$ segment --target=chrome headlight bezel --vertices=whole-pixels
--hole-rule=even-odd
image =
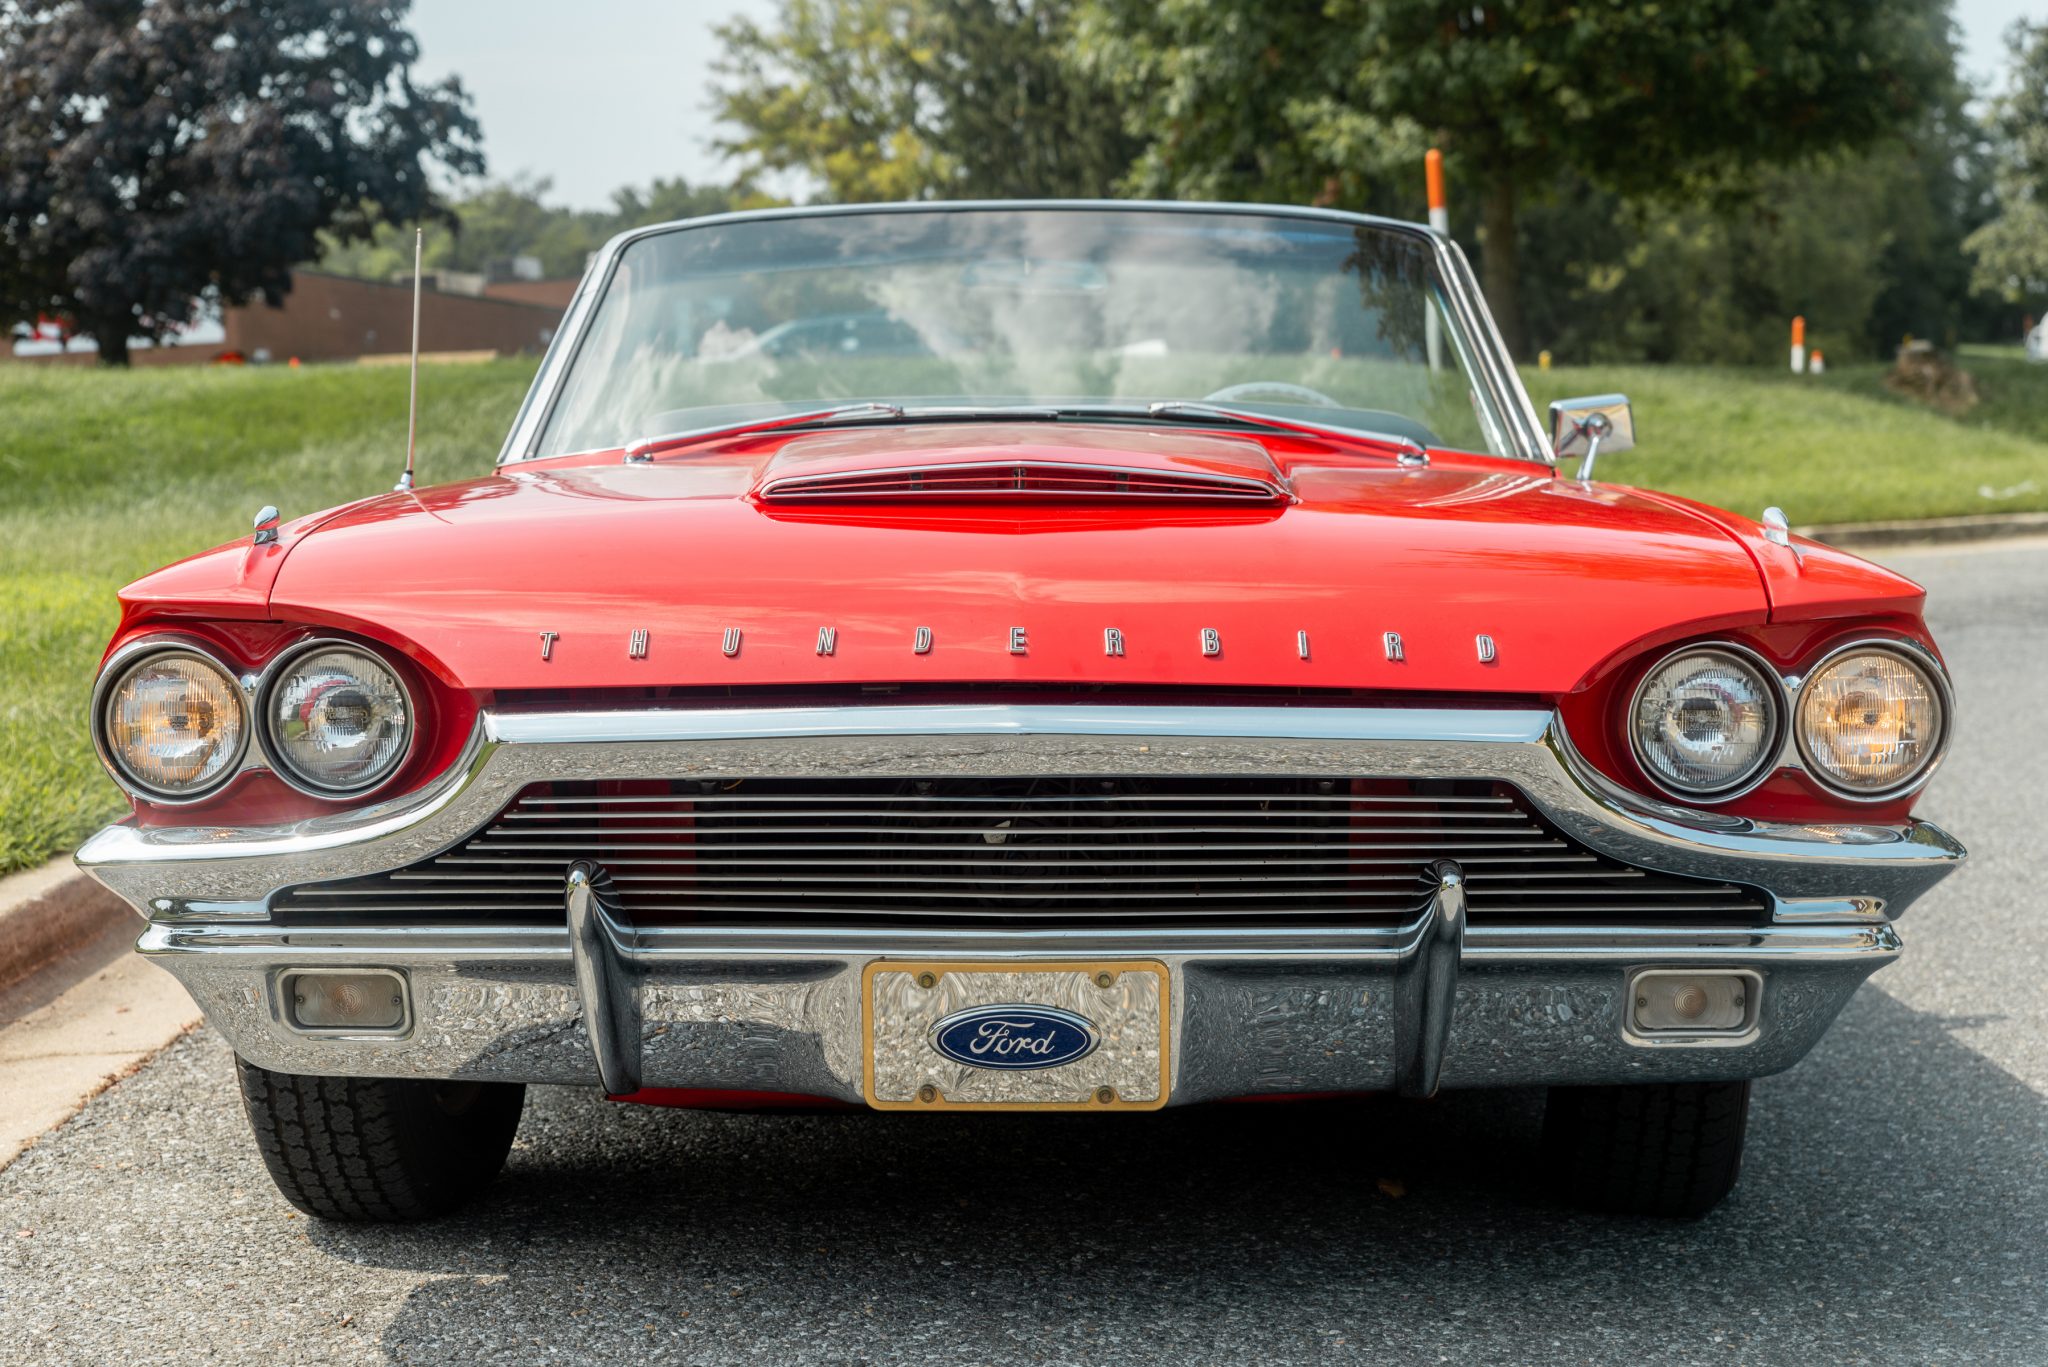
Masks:
[[[1900,638],[1876,637],[1848,641],[1829,649],[1806,670],[1790,693],[1792,742],[1801,768],[1816,785],[1840,800],[1868,804],[1889,802],[1918,791],[1930,780],[1945,758],[1954,729],[1955,702],[1950,680],[1938,658],[1922,644]],[[1888,655],[1900,661],[1929,684],[1938,709],[1937,728],[1926,759],[1907,779],[1878,790],[1854,789],[1838,782],[1815,760],[1800,722],[1807,693],[1817,676],[1843,657],[1860,654]]]
[[[186,806],[212,799],[249,768],[257,719],[251,704],[249,681],[209,649],[188,639],[155,637],[127,644],[108,658],[94,683],[89,727],[97,755],[119,787],[136,799],[160,806]],[[241,734],[231,758],[211,780],[199,787],[178,790],[160,788],[130,771],[118,756],[109,734],[109,710],[119,685],[139,669],[166,656],[191,659],[222,677],[241,714]]]
[[[344,638],[316,637],[300,641],[278,655],[264,669],[262,681],[254,696],[254,728],[260,737],[269,770],[289,786],[306,795],[325,800],[354,799],[382,789],[407,768],[417,746],[421,728],[416,697],[403,672],[385,659],[382,653],[356,641]],[[361,657],[389,676],[404,701],[406,718],[404,743],[390,766],[366,782],[342,786],[327,785],[294,768],[277,737],[273,735],[271,706],[276,689],[289,674],[294,661],[322,651],[344,652]]]
[[[1789,707],[1780,675],[1758,652],[1734,643],[1715,640],[1687,643],[1663,652],[1645,669],[1630,694],[1621,721],[1625,742],[1638,770],[1659,793],[1683,802],[1727,802],[1753,791],[1775,772],[1785,751]],[[1637,721],[1643,698],[1652,681],[1672,662],[1689,655],[1722,656],[1757,676],[1760,694],[1769,711],[1769,730],[1752,767],[1733,781],[1705,788],[1684,786],[1659,773],[1645,753]]]

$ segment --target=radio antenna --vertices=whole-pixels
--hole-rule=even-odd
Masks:
[[[414,486],[414,470],[417,426],[421,284],[421,268],[423,229],[416,225],[415,242],[415,269],[414,274],[407,444],[405,468],[400,480],[394,487],[394,492],[410,492]]]

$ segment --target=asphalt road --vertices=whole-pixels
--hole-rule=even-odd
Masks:
[[[1361,1363],[2044,1363],[2048,1353],[2048,936],[2033,866],[2043,853],[2040,759],[2048,747],[2048,542],[1888,557],[1931,588],[1932,614],[1962,691],[1961,739],[1922,809],[1967,839],[1975,859],[1904,920],[1908,957],[1864,988],[1813,1057],[1758,1087],[1746,1174],[1728,1205],[1697,1225],[1596,1218],[1551,1205],[1527,1172],[1540,1118],[1535,1095],[1450,1094],[1436,1102],[1217,1108],[1144,1117],[732,1117],[641,1111],[561,1089],[535,1089],[507,1174],[472,1212],[431,1228],[359,1229],[310,1223],[277,1199],[244,1131],[224,1046],[203,1031],[173,1047],[0,1174],[0,1363],[742,1362]]]

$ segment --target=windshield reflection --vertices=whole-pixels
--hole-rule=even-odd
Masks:
[[[644,437],[854,402],[983,407],[1203,401],[1492,454],[1508,454],[1502,421],[1470,367],[1471,344],[1455,322],[1427,240],[1393,228],[1244,212],[1182,212],[1143,208],[1019,209],[934,207],[931,211],[852,213],[688,224],[633,241],[622,251],[548,416],[537,454],[614,448]]]

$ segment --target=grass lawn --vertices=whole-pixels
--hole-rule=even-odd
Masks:
[[[1963,363],[1978,379],[1984,401],[1959,421],[1894,397],[1880,384],[1884,369],[1875,364],[1831,369],[1825,377],[1688,367],[1572,367],[1523,374],[1538,409],[1556,398],[1619,391],[1633,402],[1638,447],[1598,462],[1606,480],[1667,490],[1756,517],[1765,506],[1781,505],[1794,525],[2048,509],[2048,365],[1972,356]]]
[[[0,755],[0,871],[31,865],[69,848],[123,805],[90,750],[84,707],[97,661],[116,620],[114,589],[157,566],[245,533],[255,508],[273,502],[288,518],[389,488],[403,462],[406,375],[402,366],[145,370],[125,374],[0,364]],[[1535,401],[1620,390],[1635,400],[1640,449],[1602,460],[1606,478],[1668,489],[1752,514],[1778,503],[1799,523],[2048,507],[2048,368],[1997,355],[1966,357],[1986,400],[1969,418],[1956,422],[1899,402],[1882,391],[1876,367],[1842,368],[1817,381],[1765,373],[1683,368],[1566,368],[1525,374]],[[424,485],[486,472],[534,367],[520,361],[424,370],[418,476]]]
[[[404,464],[407,375],[403,367],[181,368],[115,372],[0,364],[0,736],[0,872],[35,864],[70,847],[125,805],[91,751],[85,705],[97,662],[118,618],[114,589],[167,562],[245,534],[256,509],[269,502],[289,518],[390,488]],[[533,371],[531,362],[423,368],[418,477],[425,484],[486,472]]]
[[[2027,362],[2022,347],[1962,347],[1959,362],[1976,380],[1981,402],[1956,422],[1965,428],[2014,433],[2048,442],[2048,363]],[[1874,398],[1896,405],[1906,403],[1883,388],[1884,367],[1866,363],[1829,372],[1822,383],[1845,393]]]

